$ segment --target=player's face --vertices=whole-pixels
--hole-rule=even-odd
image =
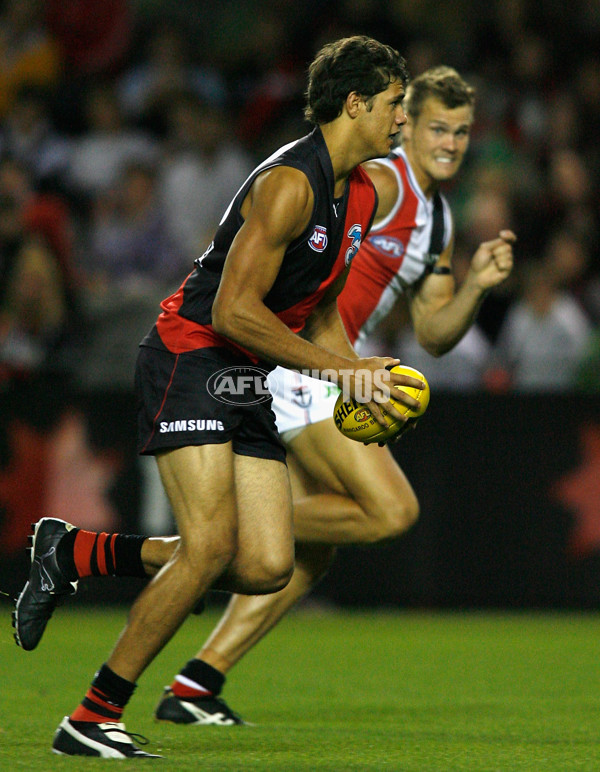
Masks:
[[[375,95],[370,102],[370,110],[366,108],[363,114],[362,132],[372,149],[370,154],[364,159],[383,157],[389,153],[402,127],[406,123],[407,118],[402,105],[405,93],[402,83],[398,81],[392,81],[386,90]]]
[[[437,99],[430,97],[424,101],[422,111],[414,124],[411,119],[403,130],[403,142],[412,167],[424,192],[432,185],[452,178],[458,171],[468,147],[473,116],[472,108],[466,105],[450,109]]]

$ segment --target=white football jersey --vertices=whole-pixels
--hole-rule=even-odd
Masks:
[[[435,262],[438,256],[429,254],[433,221],[433,199],[427,199],[418,184],[403,150],[398,148],[387,158],[380,161],[390,167],[396,175],[398,186],[398,198],[390,214],[373,228],[354,259],[346,284],[338,300],[338,307],[351,342],[355,343],[370,334],[377,325],[389,312],[400,294],[421,279],[427,268]],[[444,224],[443,248],[447,248],[452,232],[452,215],[447,200],[441,195]]]

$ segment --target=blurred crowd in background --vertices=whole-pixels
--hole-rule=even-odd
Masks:
[[[166,0],[3,0],[0,4],[0,393],[32,378],[54,377],[79,389],[131,389],[137,345],[156,318],[160,300],[175,289],[210,242],[221,215],[248,172],[269,153],[309,130],[302,116],[307,65],[324,42],[351,34],[366,33],[401,50],[413,76],[439,63],[454,66],[478,91],[471,146],[459,177],[445,190],[456,217],[454,271],[459,284],[479,243],[510,227],[518,236],[515,271],[509,281],[487,297],[475,326],[454,351],[437,361],[420,350],[414,339],[405,307],[401,303],[366,346],[372,352],[397,356],[426,373],[433,388],[457,391],[600,391],[600,0],[424,0],[218,0],[187,0],[176,5]]]

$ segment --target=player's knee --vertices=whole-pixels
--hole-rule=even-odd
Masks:
[[[276,592],[284,588],[290,580],[293,573],[294,564],[293,556],[283,555],[265,555],[261,559],[256,561],[251,569],[247,570],[244,578],[246,583],[251,587],[254,594],[263,594]]]
[[[420,513],[420,507],[419,502],[416,496],[413,493],[402,505],[397,513],[398,536],[413,527],[417,521]]]
[[[400,499],[386,497],[377,503],[368,513],[365,542],[375,543],[399,537],[415,524],[419,515],[419,504],[415,494],[404,496]]]

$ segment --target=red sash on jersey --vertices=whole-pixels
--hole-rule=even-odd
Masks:
[[[349,177],[350,185],[343,234],[338,253],[329,275],[316,290],[290,308],[276,312],[276,316],[283,321],[292,332],[297,333],[303,328],[308,317],[328,289],[346,268],[354,257],[374,218],[377,199],[375,189],[369,177],[361,168],[357,166]],[[216,333],[211,325],[201,325],[180,315],[179,310],[183,302],[185,280],[178,291],[161,303],[162,311],[158,318],[156,327],[163,344],[174,353],[182,353],[208,347],[223,346],[246,356],[254,362],[259,361],[256,356],[234,342]]]

